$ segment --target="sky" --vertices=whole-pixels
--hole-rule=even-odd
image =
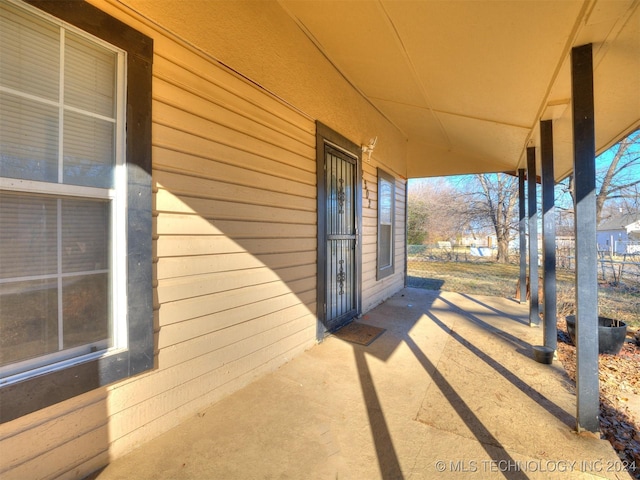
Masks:
[[[618,148],[618,143],[596,157],[596,171],[605,171],[611,163]],[[571,197],[567,194],[562,196],[562,187],[556,187],[556,204],[559,206],[568,206],[571,201]],[[409,179],[409,189],[422,183],[426,183],[442,181],[442,178],[423,178],[421,179]],[[640,160],[631,168],[626,173],[628,179],[636,179],[640,180]],[[454,188],[462,182],[466,176],[452,176],[445,177],[445,181]],[[640,142],[639,140],[630,151],[635,157],[640,157]],[[636,135],[637,131],[630,135]]]

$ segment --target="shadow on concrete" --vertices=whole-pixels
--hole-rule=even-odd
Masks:
[[[458,333],[450,329],[434,315],[428,312],[424,314],[429,318],[452,338],[462,345],[484,362],[535,402],[544,408],[553,415],[570,428],[573,428],[575,421],[573,416],[541,394],[512,372],[500,363],[474,345]]]
[[[404,479],[398,457],[383,411],[363,349],[354,346],[354,355],[363,397],[365,401],[369,424],[374,443],[380,471],[383,479]]]
[[[486,452],[496,464],[501,462],[511,465],[517,464],[499,441],[487,428],[448,381],[443,376],[408,334],[421,317],[428,317],[454,339],[466,347],[516,386],[526,393],[530,391],[527,385],[507,369],[453,331],[430,312],[436,299],[444,302],[453,310],[490,332],[502,336],[512,343],[517,344],[519,348],[525,348],[528,344],[490,325],[434,293],[426,306],[422,303],[421,308],[409,310],[411,314],[404,316],[401,331],[395,333],[392,340],[388,335],[384,342],[377,341],[372,344],[373,348],[369,349],[355,345],[353,347],[360,385],[365,403],[379,467],[383,479],[404,479],[400,463],[372,376],[364,353],[369,353],[377,358],[387,360],[391,354],[401,343],[405,343],[459,416],[465,423]],[[532,398],[540,401],[549,409],[553,406],[556,412],[559,408],[536,391]],[[524,472],[517,469],[510,472],[509,478],[516,480],[528,478]],[[491,309],[496,313],[500,313],[497,309]],[[409,303],[408,308],[414,307]]]
[[[509,465],[518,465],[515,461],[503,447],[496,437],[488,430],[462,398],[458,395],[456,391],[434,366],[414,341],[407,335],[404,340],[420,363],[429,374],[434,382],[460,417],[468,427],[486,452],[496,463],[503,462]],[[515,469],[509,472],[509,478],[515,480],[528,478],[526,474],[518,469]]]
[[[465,317],[466,319],[480,327],[484,330],[494,335],[499,337],[515,346],[517,352],[525,356],[530,357],[532,345],[513,335],[497,327],[486,322],[470,312],[463,309],[457,305],[449,301],[442,297],[438,298],[451,307],[451,311],[454,311]],[[499,314],[499,317],[512,319],[511,317],[503,314]],[[501,313],[497,309],[492,309],[496,313]],[[466,298],[469,298],[464,295],[460,295]]]
[[[515,315],[511,315],[507,313],[497,309],[479,300],[468,295],[463,293],[458,294],[470,301],[474,302],[504,318],[508,318],[524,325],[529,325],[528,319],[524,319]],[[506,299],[515,303],[519,303],[517,300],[511,299]]]
[[[98,475],[101,480],[179,478],[364,478],[369,479],[462,478],[475,470],[479,478],[505,478],[517,480],[542,477],[538,468],[574,460],[601,459],[615,461],[615,453],[605,441],[574,435],[570,415],[565,412],[574,402],[559,373],[515,353],[512,341],[507,343],[467,315],[452,309],[451,302],[461,307],[476,305],[457,294],[405,289],[366,314],[361,321],[388,330],[368,346],[351,344],[336,337],[292,360],[269,376],[252,383],[181,426],[109,466]],[[485,315],[479,310],[475,313],[489,323],[532,342],[536,332],[494,312]],[[509,305],[486,298],[487,303],[512,315],[518,312]],[[472,464],[479,466],[477,470],[463,469]]]
[[[365,353],[386,361],[401,343],[405,343],[456,412],[495,463],[516,464],[499,440],[494,436],[455,389],[425,354],[411,337],[409,333],[420,318],[428,318],[451,338],[457,342],[523,393],[569,428],[573,428],[575,421],[571,414],[538,391],[513,372],[459,333],[447,326],[436,314],[440,309],[432,305],[437,299],[447,305],[447,311],[456,313],[488,334],[493,335],[513,346],[515,352],[531,359],[531,344],[504,330],[480,318],[475,314],[438,294],[434,291],[426,303],[420,302],[420,308],[415,308],[407,299],[407,311],[397,315],[404,317],[404,321],[397,325],[384,325],[392,328],[393,339],[387,335],[383,342],[377,341],[369,348],[354,346],[354,354],[358,371],[360,384],[365,402],[380,471],[384,479],[404,479],[393,441],[366,359]],[[468,295],[458,294],[465,299],[474,303],[489,311],[491,316],[507,322],[515,322],[521,325],[528,325],[527,320],[496,308]],[[524,471],[516,470],[509,472],[509,478],[518,479],[528,479]],[[393,307],[381,306],[377,310],[384,309],[386,319],[393,315]]]

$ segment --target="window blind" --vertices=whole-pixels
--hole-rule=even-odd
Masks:
[[[47,189],[30,183],[19,192],[0,191],[0,367],[84,345],[105,348],[111,345],[111,308],[113,285],[112,259],[113,239],[111,228],[114,203],[110,189],[114,188],[117,76],[117,53],[103,44],[10,4],[2,3],[0,7],[0,177],[63,185],[60,195],[44,194]]]

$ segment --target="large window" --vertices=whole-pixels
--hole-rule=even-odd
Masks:
[[[377,269],[377,280],[381,279],[394,273],[394,225],[395,203],[395,181],[393,177],[381,169],[378,169],[378,246]]]
[[[150,165],[150,40],[83,2],[28,2],[51,12],[47,13],[19,1],[0,0],[0,406],[0,421],[4,421],[152,366],[151,258]],[[65,392],[46,392],[47,383],[61,380],[67,374],[79,383]],[[119,38],[125,32],[136,35],[141,44]],[[131,89],[148,92],[132,102]],[[146,59],[141,54],[141,46],[147,47]]]

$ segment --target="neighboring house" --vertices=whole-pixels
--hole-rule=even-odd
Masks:
[[[599,250],[613,254],[640,253],[640,213],[622,215],[607,219],[601,222],[597,230],[597,241]]]

